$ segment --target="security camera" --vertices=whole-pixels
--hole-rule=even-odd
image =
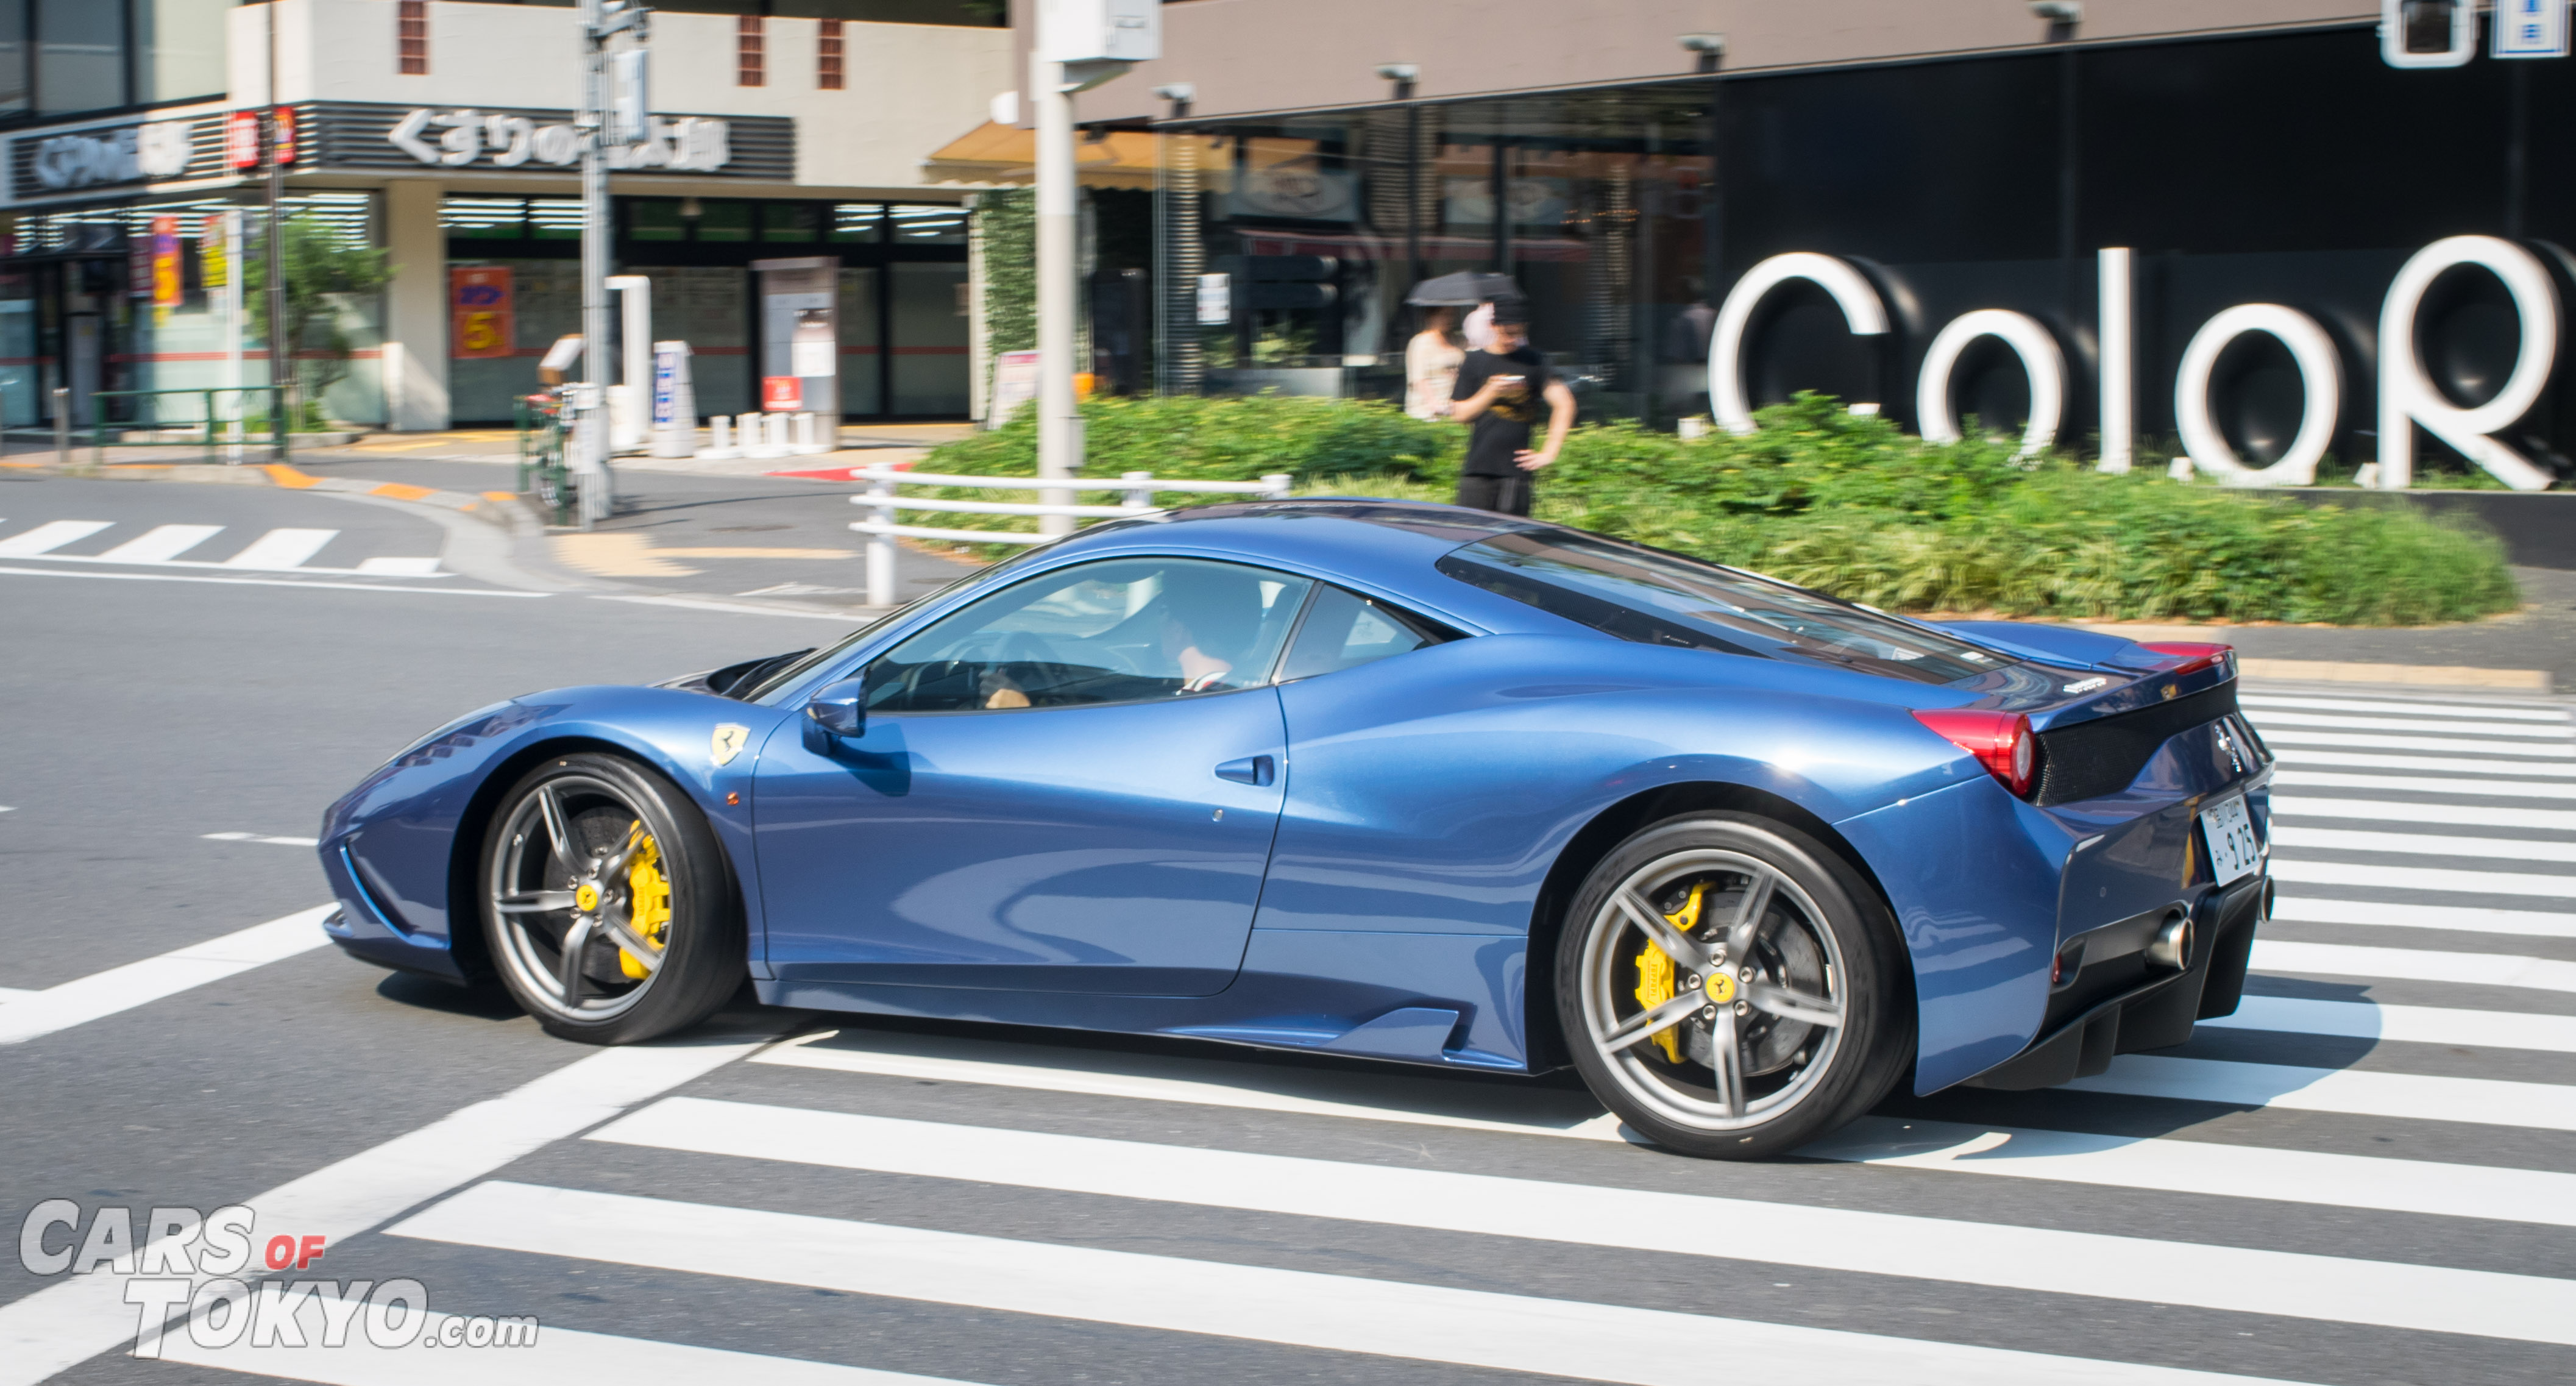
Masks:
[[[1680,47],[1694,53],[1714,56],[1724,54],[1726,47],[1726,36],[1721,33],[1692,33],[1681,35],[1678,40]]]
[[[2080,0],[2033,0],[2029,7],[2034,16],[2055,23],[2073,25],[2081,22],[2083,15],[2083,6]]]
[[[1187,83],[1171,83],[1154,87],[1151,94],[1157,98],[1172,103],[1188,103],[1195,99],[1195,84]]]
[[[1417,81],[1419,73],[1418,66],[1411,63],[1390,63],[1377,66],[1375,70],[1376,75],[1382,79],[1392,82],[1409,84]]]

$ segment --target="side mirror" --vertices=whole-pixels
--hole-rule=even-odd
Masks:
[[[857,737],[864,734],[866,717],[865,706],[866,687],[863,679],[852,678],[831,683],[818,690],[809,700],[805,710],[809,719],[827,733],[841,737]]]

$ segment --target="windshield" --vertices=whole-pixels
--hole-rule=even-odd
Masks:
[[[1943,634],[1830,597],[1735,569],[1560,529],[1535,529],[1490,538],[1450,552],[1436,566],[1449,576],[1629,641],[1812,663],[1919,682],[1945,684],[1992,672],[2014,662],[2006,657]]]
[[[901,619],[967,586],[985,583],[1006,571],[1015,571],[1036,548],[984,568],[975,570],[870,621],[838,641],[815,650],[761,676],[755,683],[733,689],[728,695],[748,703],[765,703],[775,693],[794,684],[810,671],[834,661],[891,622]]]

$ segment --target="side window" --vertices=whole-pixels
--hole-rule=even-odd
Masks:
[[[1433,622],[1329,585],[1318,593],[1280,673],[1281,682],[1337,672],[1458,637]]]
[[[1312,584],[1309,580],[1263,569],[1203,560],[1150,558],[1105,560],[1030,577],[965,606],[907,639],[867,666],[868,708],[888,713],[1002,710],[1137,701],[1234,690],[1264,683]]]

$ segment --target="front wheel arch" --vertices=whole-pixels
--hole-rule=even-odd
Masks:
[[[1532,912],[1520,1003],[1529,1068],[1536,1073],[1570,1066],[1573,1058],[1555,1012],[1556,953],[1574,895],[1602,859],[1641,829],[1668,819],[1702,812],[1734,812],[1772,819],[1812,837],[1857,873],[1893,917],[1893,903],[1878,876],[1850,842],[1825,821],[1794,801],[1759,788],[1726,782],[1706,781],[1666,785],[1637,793],[1600,811],[1569,840],[1546,876]],[[1896,1021],[1920,1044],[1912,983],[1898,989],[1906,1010]],[[1910,946],[1898,928],[1895,940],[1911,973]]]

